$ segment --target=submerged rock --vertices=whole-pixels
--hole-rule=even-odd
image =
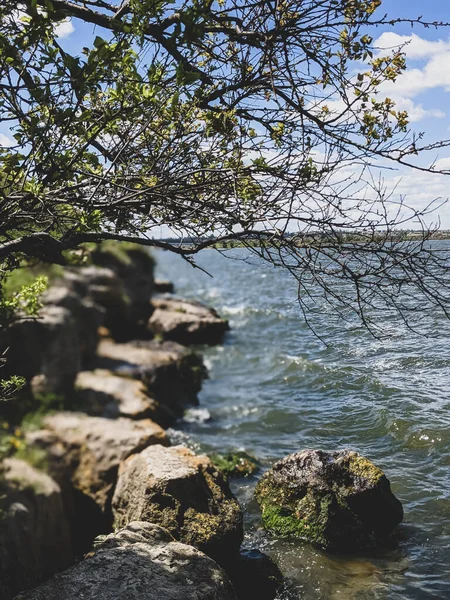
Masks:
[[[224,567],[232,583],[239,600],[249,600],[254,598],[258,600],[273,600],[275,599],[283,581],[283,576],[275,562],[267,555],[255,549],[243,549],[238,555],[229,559],[224,565]]]
[[[239,451],[226,454],[209,454],[210,458],[215,466],[219,469],[228,477],[236,478],[239,477],[246,477],[255,473],[259,467],[258,461],[252,456],[244,451]]]
[[[134,520],[141,520],[158,524],[168,529],[175,538],[196,547],[220,562],[223,558],[237,553],[243,537],[242,515],[240,507],[222,474],[218,472],[207,456],[197,456],[190,450],[182,446],[167,448],[160,446],[152,446],[124,461],[120,467],[118,480],[113,500],[113,514],[116,527],[121,527]]]
[[[199,303],[185,300],[165,298],[152,299],[152,304],[154,311],[150,318],[148,326],[153,334],[160,335],[165,339],[179,342],[185,344],[216,344],[221,342],[225,333],[229,328],[228,321],[220,318],[216,311]]]
[[[173,342],[141,341],[125,344],[117,344],[110,340],[105,339],[99,344],[97,366],[125,376],[141,379],[145,385],[148,395],[156,400],[161,415],[158,419],[164,426],[172,423],[177,417],[181,417],[187,405],[198,404],[197,396],[206,373],[201,357],[187,348]]]
[[[305,538],[325,548],[333,550],[350,550],[372,546],[387,536],[402,521],[403,515],[402,505],[392,492],[388,480],[382,471],[367,459],[352,451],[346,450],[327,453],[316,450],[307,450],[289,456],[278,462],[262,477],[256,488],[256,498],[262,510],[262,517],[265,528],[277,535]]]
[[[20,594],[17,600],[113,600],[236,600],[234,590],[223,570],[209,558],[194,548],[175,541],[166,530],[156,525],[140,522],[134,522],[115,534],[104,537],[94,544],[94,548],[87,558],[63,573],[57,575],[37,589]]]
[[[23,461],[15,459],[5,459],[2,465],[2,477],[0,481],[0,599],[9,600],[19,591],[37,585],[58,571],[67,567],[72,561],[69,526],[65,517],[60,486],[46,474],[38,471]]]

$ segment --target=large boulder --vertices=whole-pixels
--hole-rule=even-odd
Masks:
[[[184,344],[217,344],[222,341],[225,333],[229,328],[228,321],[220,318],[216,311],[197,302],[167,298],[157,298],[152,300],[153,311],[148,324],[150,331],[155,335],[159,335],[168,340],[172,340]]]
[[[27,434],[27,444],[46,451],[49,474],[61,485],[67,514],[70,522],[74,547],[77,553],[85,551],[95,535],[109,531],[112,522],[111,507],[111,500],[117,478],[119,463],[126,458],[152,444],[168,444],[167,436],[160,426],[147,419],[138,421],[123,418],[115,419],[88,416],[84,414],[63,412],[45,418],[43,422],[44,429]]]
[[[176,418],[182,416],[186,407],[198,403],[197,394],[201,388],[202,380],[207,375],[201,357],[187,348],[172,342],[141,341],[125,344],[116,344],[112,340],[104,339],[99,345],[97,363],[98,368],[106,369],[118,374],[142,380],[146,387],[148,395],[156,400],[161,414],[159,421],[164,425],[168,425]]]
[[[256,498],[261,508],[264,527],[277,535],[305,538],[325,548],[345,551],[372,546],[390,534],[403,518],[402,505],[392,492],[388,480],[382,471],[367,459],[352,451],[325,452],[316,450],[306,450],[281,459],[262,477],[256,488]]]
[[[60,486],[46,474],[38,471],[23,461],[15,459],[5,459],[2,465],[2,476],[0,480],[0,599],[9,600],[20,590],[37,585],[58,571],[67,567],[72,561],[69,527],[65,517]]]
[[[84,371],[79,373],[75,382],[76,398],[75,402],[78,409],[92,415],[110,418],[126,417],[132,419],[141,419],[150,418],[157,422],[162,413],[157,401],[149,396],[145,385],[143,381],[120,376],[105,370],[98,369],[94,371]]]
[[[196,547],[220,562],[229,556],[237,553],[243,537],[242,515],[240,507],[222,474],[217,471],[208,457],[195,455],[192,451],[182,446],[167,448],[160,446],[152,446],[126,460],[120,466],[118,480],[113,500],[113,511],[115,526],[121,527],[134,520],[140,520],[158,524],[168,529],[175,538]]]
[[[87,558],[65,572],[57,575],[37,589],[20,594],[17,600],[113,600],[236,600],[233,588],[222,569],[209,558],[194,548],[173,540],[169,533],[160,527],[147,523],[134,522],[128,525],[125,529],[99,540]]]

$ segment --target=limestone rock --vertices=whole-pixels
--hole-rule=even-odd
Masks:
[[[106,339],[99,344],[97,366],[126,376],[140,379],[144,382],[149,396],[156,400],[162,413],[165,413],[165,418],[158,421],[167,426],[177,417],[181,416],[188,405],[198,403],[197,394],[201,387],[202,380],[207,375],[201,357],[190,350],[178,344],[171,342],[141,341],[125,344],[118,344]]]
[[[108,328],[117,339],[126,339],[131,332],[133,319],[131,304],[124,285],[117,273],[110,269],[96,266],[70,269],[65,271],[63,283],[82,298],[89,298],[96,304],[102,307],[104,311],[103,325]]]
[[[146,386],[142,381],[119,376],[105,370],[98,370],[92,371],[84,371],[78,374],[75,384],[76,394],[76,405],[79,409],[88,414],[110,418],[124,417],[132,419],[138,419],[151,418],[157,422],[161,412],[158,402],[147,395]]]
[[[35,590],[19,594],[17,600],[114,600],[236,600],[233,588],[222,569],[209,558],[194,548],[175,541],[164,529],[153,524],[136,522],[129,524],[126,528],[99,541],[95,544],[93,552],[84,560],[65,572],[57,575],[52,579]]]
[[[120,465],[119,476],[113,500],[113,513],[116,526],[121,527],[134,520],[140,520],[155,523],[167,528],[175,538],[196,547],[220,562],[225,557],[237,553],[243,537],[241,509],[222,474],[216,470],[208,457],[195,455],[192,451],[182,446],[167,448],[156,445],[132,456]]]
[[[6,377],[9,373],[23,376],[30,381],[36,375],[41,375],[41,391],[47,393],[64,394],[72,389],[75,377],[81,366],[81,355],[79,335],[76,322],[70,311],[62,306],[50,305],[42,308],[37,319],[26,318],[13,322],[6,333],[6,338],[8,347],[6,368],[1,376]]]
[[[115,419],[88,416],[81,413],[62,412],[45,418],[43,424],[46,431],[29,435],[28,441],[36,443],[47,450],[49,454],[49,467],[57,480],[65,480],[69,478],[72,484],[76,489],[94,500],[102,510],[106,509],[112,494],[120,461],[153,444],[168,444],[166,434],[161,427],[148,419],[135,421],[123,418]]]
[[[164,339],[176,341],[185,344],[216,344],[221,342],[225,333],[229,328],[228,321],[220,318],[216,311],[199,303],[190,301],[166,298],[152,299],[153,312],[148,325],[151,332],[162,336]]]
[[[15,459],[5,459],[2,466],[2,478],[0,482],[0,599],[9,600],[19,591],[38,584],[58,571],[68,566],[72,560],[69,527],[65,517],[60,487],[46,474],[38,471],[23,461]]]
[[[277,535],[305,538],[323,547],[333,550],[351,550],[372,546],[385,537],[400,523],[403,517],[402,505],[392,492],[388,480],[382,471],[367,459],[349,450],[326,452],[315,450],[306,450],[287,457],[278,462],[260,480],[256,489],[256,498],[261,507],[263,522],[266,528]]]

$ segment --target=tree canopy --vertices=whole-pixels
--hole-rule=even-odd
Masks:
[[[374,47],[373,28],[403,23],[444,26],[383,15],[381,0],[125,0],[122,4],[100,0],[4,0],[0,9],[0,122],[11,127],[14,143],[0,149],[0,258],[3,276],[27,257],[64,264],[63,251],[87,242],[116,239],[167,248],[190,259],[199,249],[238,239],[264,257],[290,270],[299,281],[299,298],[306,315],[315,308],[318,295],[344,316],[351,314],[373,329],[372,308],[390,306],[408,323],[417,306],[448,310],[447,258],[427,242],[430,235],[427,218],[434,205],[418,211],[387,191],[373,173],[374,168],[396,166],[433,171],[434,152],[449,142],[428,143],[409,129],[408,115],[379,91],[384,81],[395,81],[407,67],[402,47],[383,52]],[[54,32],[57,25],[70,18],[92,25],[93,36],[81,42],[79,51],[70,53]],[[414,242],[396,239],[395,230],[419,224],[423,234]],[[164,241],[154,232],[161,226],[174,241]],[[337,292],[336,281],[346,283]]]

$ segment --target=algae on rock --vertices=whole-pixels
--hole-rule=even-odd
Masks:
[[[403,518],[402,505],[391,491],[389,481],[381,470],[367,459],[354,452],[346,450],[328,453],[320,451],[306,450],[300,453],[293,454],[276,463],[272,469],[262,477],[256,488],[256,498],[262,510],[262,517],[265,528],[279,536],[305,538],[322,547],[333,550],[350,550],[373,546],[390,534]]]

